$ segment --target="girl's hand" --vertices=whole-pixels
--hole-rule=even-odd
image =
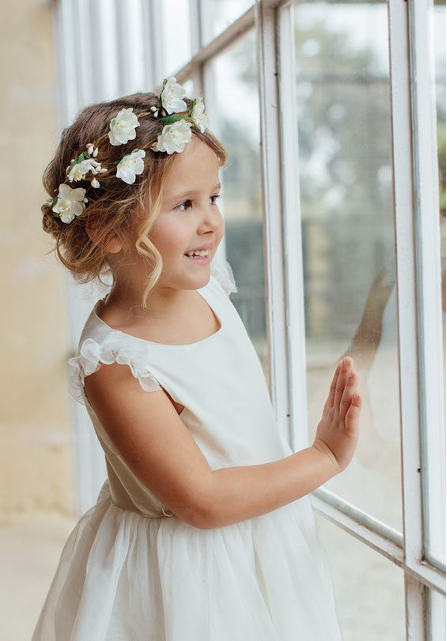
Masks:
[[[337,367],[331,385],[328,397],[324,407],[321,421],[318,425],[314,442],[312,446],[327,455],[331,460],[334,466],[334,474],[341,472],[349,465],[358,442],[359,434],[358,429],[362,400],[360,395],[354,396],[357,392],[357,374],[353,367],[353,358],[345,357]]]

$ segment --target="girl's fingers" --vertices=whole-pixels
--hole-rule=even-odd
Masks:
[[[335,392],[338,378],[341,367],[342,361],[339,361],[336,368],[331,384],[328,397],[324,409],[324,413],[333,406],[334,402]]]
[[[356,427],[356,421],[358,421],[359,417],[362,407],[362,397],[358,393],[354,393],[351,404],[346,414],[345,423],[345,427],[349,429]]]
[[[346,381],[346,375],[349,370],[349,357],[345,357],[342,362],[342,366],[339,372],[335,387],[334,396],[333,406],[338,410],[339,408]]]
[[[356,390],[357,381],[357,377],[355,372],[349,371],[347,376],[346,383],[341,399],[340,404],[339,411],[340,417],[344,422],[346,414],[350,408],[353,400],[353,396]]]

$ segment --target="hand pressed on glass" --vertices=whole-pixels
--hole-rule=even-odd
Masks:
[[[345,357],[337,366],[323,411],[322,417],[318,425],[314,441],[312,446],[327,455],[333,463],[336,474],[342,471],[349,465],[358,442],[359,434],[359,420],[362,404],[361,396],[357,392],[357,386],[358,378],[353,366],[353,358]]]

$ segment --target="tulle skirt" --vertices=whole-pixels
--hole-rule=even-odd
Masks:
[[[153,519],[117,507],[112,501],[107,479],[101,489],[96,504],[81,517],[66,541],[31,641],[331,641],[341,641],[330,571],[309,500],[305,497],[267,514],[224,527],[204,530],[192,527],[176,517]]]

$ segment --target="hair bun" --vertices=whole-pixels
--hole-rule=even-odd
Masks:
[[[61,230],[61,224],[58,218],[55,217],[52,212],[51,205],[49,204],[43,204],[41,207],[42,215],[43,213],[42,226],[43,230],[57,238]]]

